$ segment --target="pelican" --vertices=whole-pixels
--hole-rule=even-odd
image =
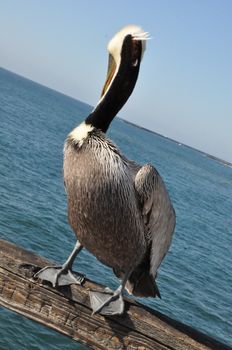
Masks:
[[[41,279],[50,281],[55,286],[82,282],[83,276],[72,272],[72,265],[75,258],[83,247],[93,254],[102,263],[112,268],[115,274],[122,282],[114,292],[108,288],[102,291],[90,290],[90,300],[93,313],[100,313],[104,315],[122,314],[124,310],[123,294],[125,289],[131,294],[141,297],[160,297],[160,293],[155,280],[158,269],[170,246],[175,226],[175,212],[165,185],[157,170],[150,164],[140,165],[126,158],[119,149],[106,135],[111,122],[130,96],[136,83],[148,36],[139,26],[131,25],[124,28],[115,35],[108,44],[109,57],[108,70],[106,79],[99,102],[94,109],[81,124],[73,129],[67,137],[64,147],[64,181],[67,195],[69,223],[76,234],[78,239],[73,251],[64,265],[56,267],[46,267],[35,275]]]

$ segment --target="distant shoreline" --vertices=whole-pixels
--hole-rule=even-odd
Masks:
[[[182,145],[191,149],[195,150],[200,153],[209,158],[219,162],[220,163],[227,166],[232,167],[232,163],[207,153],[191,146],[190,146],[178,141],[151,130],[144,127],[136,124],[120,117],[121,120],[126,123],[138,128],[157,135],[161,137],[169,140],[177,144]]]
[[[154,131],[129,121],[121,117],[117,117],[121,120],[126,123],[138,128],[167,139],[177,144],[182,145],[191,149],[195,150],[199,152],[203,155],[220,163],[226,166],[228,166],[232,168],[232,163],[207,153],[196,148],[183,143],[183,142],[178,141]],[[63,92],[59,91],[35,81],[29,78],[4,68],[0,66],[0,71],[1,69],[8,72],[9,73],[13,74],[30,81],[34,83],[56,92],[73,99],[86,105],[90,107],[90,109],[94,107],[85,102],[81,101],[74,97],[68,95]]]

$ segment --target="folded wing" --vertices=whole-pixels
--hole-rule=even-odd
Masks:
[[[138,195],[138,199],[141,206],[141,212],[145,227],[145,236],[150,253],[150,274],[154,277],[171,244],[173,233],[175,226],[175,212],[165,185],[157,170],[151,164],[146,164],[139,169],[135,177],[135,188]]]

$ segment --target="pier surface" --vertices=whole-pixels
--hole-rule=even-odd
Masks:
[[[0,305],[63,334],[93,349],[110,350],[116,349],[141,350],[187,350],[191,349],[200,350],[210,349],[215,350],[232,350],[232,348],[194,329],[145,306],[125,298],[126,304],[126,313],[122,316],[106,317],[99,315],[91,316],[91,310],[89,300],[89,288],[102,289],[100,285],[88,280],[84,282],[83,286],[73,285],[56,289],[33,280],[32,276],[35,271],[31,266],[36,265],[42,267],[55,264],[46,259],[4,240],[0,240]]]

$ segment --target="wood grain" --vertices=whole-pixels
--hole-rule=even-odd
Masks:
[[[126,298],[126,313],[122,316],[106,317],[99,315],[91,316],[91,310],[89,302],[89,288],[99,289],[103,287],[87,279],[82,286],[73,285],[56,289],[33,280],[32,276],[36,270],[36,266],[42,267],[53,264],[45,259],[4,240],[0,240],[0,305],[5,307],[44,325],[94,349],[104,349],[111,350],[115,349],[142,350],[180,350],[197,349],[204,350],[208,349],[217,350],[232,350],[232,348],[192,328],[170,318],[158,312]]]

